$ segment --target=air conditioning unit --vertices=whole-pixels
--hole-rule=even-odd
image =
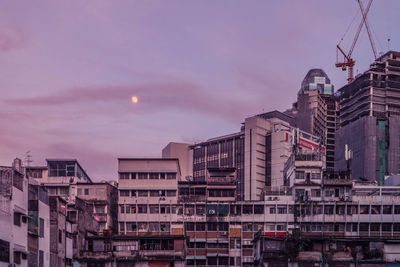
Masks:
[[[221,235],[225,236],[229,234],[228,233],[227,231],[221,231],[221,233],[220,231]]]
[[[217,212],[214,210],[210,209],[208,213],[211,214],[215,214]]]

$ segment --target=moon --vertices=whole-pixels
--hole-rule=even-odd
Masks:
[[[132,96],[131,99],[132,103],[136,104],[137,102],[138,104],[138,98],[136,96]]]

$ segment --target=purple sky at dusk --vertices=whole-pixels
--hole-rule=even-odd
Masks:
[[[30,150],[34,160],[33,165],[44,164],[46,158],[76,158],[94,180],[117,179],[117,157],[160,157],[162,148],[169,142],[198,142],[213,137],[239,131],[241,123],[247,116],[276,109],[283,111],[293,103],[302,80],[310,68],[323,68],[337,89],[346,83],[347,73],[335,68],[336,54],[335,47],[356,14],[358,15],[343,42],[343,47],[348,50],[361,18],[356,0],[323,1],[319,0],[241,1],[226,0],[178,1],[102,1],[0,1],[0,16],[0,165],[10,165],[14,157],[24,158],[25,151]],[[399,0],[375,0],[368,15],[378,51],[387,52],[389,37],[391,50],[400,50]],[[364,29],[353,54],[356,61],[355,73],[365,71],[374,58]],[[132,105],[131,98],[134,94],[140,101]]]

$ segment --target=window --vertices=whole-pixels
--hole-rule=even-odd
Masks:
[[[14,212],[14,225],[19,226],[21,226],[21,221],[20,217],[21,217],[19,213]]]
[[[160,173],[160,179],[165,179],[165,173]]]
[[[49,195],[57,195],[57,188],[55,187],[48,187],[48,191]]]
[[[380,224],[378,223],[372,223],[370,226],[370,231],[373,232],[379,232],[380,230]]]
[[[21,264],[21,253],[19,252],[15,252],[14,250],[14,263],[17,264]]]
[[[194,223],[185,223],[186,232],[187,231],[194,231]]]
[[[105,192],[105,190],[103,189],[97,188],[96,191],[96,196],[104,196]]]
[[[142,213],[143,214],[147,213],[147,205],[138,205],[138,213]]]
[[[132,179],[136,179],[136,173],[132,173],[131,175]]]
[[[130,191],[128,190],[120,190],[120,197],[129,197],[130,193]]]
[[[27,170],[27,175],[28,177],[37,178],[42,178],[42,170],[38,170],[30,169],[32,170]]]
[[[358,206],[356,205],[348,205],[347,208],[347,215],[358,214],[357,210],[358,208]]]
[[[262,205],[255,205],[254,208],[254,214],[264,214],[264,206]]]
[[[149,175],[149,179],[159,179],[159,174],[157,173],[150,173]]]
[[[386,214],[392,214],[392,205],[383,205],[382,211],[384,211],[381,213]]]
[[[334,189],[328,190],[329,189],[325,190],[325,197],[334,197],[335,195],[335,190]]]
[[[392,224],[390,223],[383,223],[382,226],[382,231],[385,232],[391,232]]]
[[[125,206],[124,205],[120,205],[120,213],[123,213],[121,214],[125,213]]]
[[[276,208],[275,207],[271,207],[269,210],[271,211],[268,213],[272,214],[276,214]]]
[[[176,179],[176,173],[167,173],[167,179]]]
[[[217,223],[215,222],[208,222],[207,225],[208,231],[217,231]]]
[[[371,208],[371,214],[380,214],[381,212],[381,206],[379,205],[372,205]]]
[[[367,223],[360,223],[360,227],[359,228],[360,232],[363,231],[363,232],[367,232],[369,227],[369,224]]]
[[[304,179],[305,177],[305,172],[303,171],[296,171],[295,174],[295,178],[298,179]]]
[[[138,173],[138,179],[147,179],[147,173]]]
[[[220,222],[218,225],[219,231],[228,231],[229,229],[229,224],[226,222]]]
[[[196,225],[196,231],[205,231],[205,223],[197,222]]]
[[[394,223],[393,226],[393,231],[396,232],[400,232],[400,223]]]
[[[60,229],[58,232],[58,239],[59,243],[62,243],[62,232]]]
[[[360,205],[360,214],[369,214],[369,205]]]
[[[319,189],[311,189],[311,196],[314,197],[321,197],[321,190]]]
[[[159,191],[157,190],[150,190],[150,197],[159,197]]]
[[[39,250],[39,265],[37,266],[41,267],[44,267],[44,252],[41,250]]]
[[[149,205],[149,209],[151,214],[158,214],[159,212],[159,206],[157,205]]]
[[[103,213],[104,215],[105,211],[105,207],[103,206],[101,207],[96,207],[96,213]]]
[[[204,215],[205,213],[205,206],[203,205],[196,205],[196,215]]]
[[[132,214],[135,214],[136,212],[136,205],[134,204],[130,204],[132,205],[126,205],[126,210],[125,210],[128,215],[128,213]]]
[[[136,223],[132,222],[126,222],[126,231],[129,232],[135,232],[137,230],[137,226]]]
[[[400,214],[400,205],[395,205],[394,208],[394,214]]]
[[[311,175],[311,179],[320,179],[321,178],[321,174],[319,173],[312,173]]]
[[[136,190],[131,190],[131,195],[132,197],[136,197]]]
[[[89,195],[89,189],[87,188],[84,189],[85,195]],[[128,196],[129,196],[129,195],[128,194]]]
[[[252,205],[243,205],[243,214],[253,214],[253,209]]]
[[[120,179],[129,179],[129,173],[120,173]]]
[[[287,212],[287,208],[285,207],[278,207],[278,214],[286,214]]]
[[[122,223],[119,223],[119,231],[121,232],[125,232],[125,226],[124,222],[120,222]]]
[[[10,243],[6,241],[0,239],[0,262],[5,262],[9,263],[10,261]]]
[[[41,218],[39,220],[39,237],[44,237],[44,220],[45,219]]]
[[[80,188],[77,189],[77,194],[80,195],[82,195],[82,189]]]
[[[286,231],[286,229],[285,225],[277,225],[277,231]]]
[[[176,190],[168,190],[167,189],[166,194],[168,197],[172,197],[176,196]]]
[[[215,265],[213,266],[217,265],[217,257],[207,257],[208,263],[208,265]]]
[[[148,195],[148,191],[146,190],[138,190],[138,196],[141,197],[147,197]]]
[[[329,215],[335,214],[334,213],[334,206],[332,205],[326,205],[324,208],[324,214]]]
[[[251,233],[252,229],[252,223],[243,223],[242,228],[243,231],[250,231]]]

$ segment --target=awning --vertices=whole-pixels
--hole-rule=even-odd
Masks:
[[[18,252],[23,254],[28,255],[28,252],[25,248],[25,247],[15,244],[14,245],[14,252]]]
[[[14,212],[17,213],[27,216],[27,214],[26,210],[16,205],[14,207]]]

